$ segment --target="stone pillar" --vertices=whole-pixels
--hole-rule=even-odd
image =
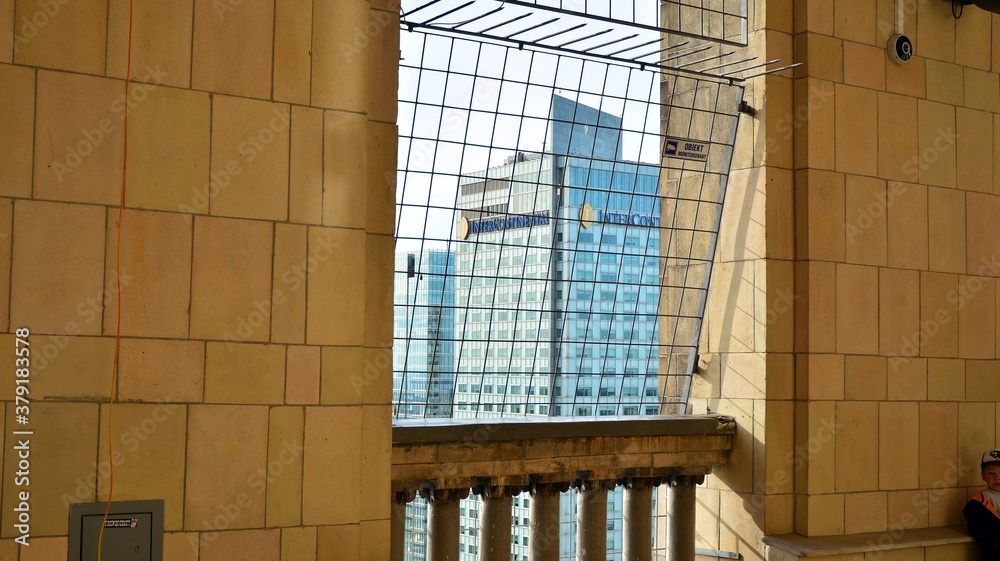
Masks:
[[[577,561],[605,561],[607,553],[607,487],[603,481],[581,481],[578,486],[577,539]]]
[[[459,501],[468,497],[468,489],[461,490],[447,489],[435,489],[430,492],[428,499],[429,504],[427,544],[427,561],[458,561],[460,527],[459,510]]]
[[[668,521],[667,543],[668,551],[668,561],[694,561],[695,557],[696,497],[695,485],[704,482],[704,476],[673,476],[668,479],[667,507]]]
[[[480,560],[485,561],[509,561],[511,554],[511,536],[512,496],[520,492],[519,488],[507,486],[486,486],[479,489],[479,493],[482,497],[483,503],[481,512],[479,550]]]
[[[393,493],[391,517],[390,524],[390,561],[403,561],[405,554],[405,539],[406,517],[407,504],[413,497],[413,493],[401,492]]]
[[[560,545],[559,508],[560,493],[566,489],[561,486],[550,484],[540,484],[531,486],[529,514],[529,561],[558,561]]]
[[[626,481],[623,503],[623,561],[651,561],[652,551],[652,494],[653,482],[644,479]]]
[[[280,559],[283,546],[295,558],[336,561],[346,558],[339,536],[364,524],[354,546],[371,558],[388,559],[391,523],[383,500],[390,498],[396,118],[399,47],[398,8],[387,2],[336,0],[321,2],[133,2],[126,0],[69,2],[1,0],[0,10],[0,332],[30,340],[34,393],[60,395],[31,407],[32,453],[34,487],[53,491],[32,503],[32,534],[66,540],[68,510],[60,495],[83,503],[108,500],[110,482],[96,468],[112,459],[124,469],[114,498],[164,499],[163,527],[167,533],[185,532],[205,558],[242,559],[252,542],[258,559]],[[248,496],[248,478],[278,465],[282,473]],[[121,446],[126,433],[156,420],[139,447]],[[225,526],[241,531],[219,533],[219,505],[228,505]],[[1,480],[14,481],[13,463],[7,462]],[[76,478],[96,483],[75,489]],[[120,357],[116,386],[110,375]],[[123,402],[111,410],[111,395]]]

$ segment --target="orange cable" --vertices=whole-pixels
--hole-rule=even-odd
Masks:
[[[129,0],[127,59],[125,79],[125,105],[123,129],[123,168],[121,184],[118,221],[116,261],[116,281],[117,311],[115,345],[110,397],[109,401],[108,434],[109,482],[109,492],[107,505],[101,525],[98,543],[97,560],[101,561],[104,530],[113,500],[114,480],[113,441],[113,410],[117,388],[121,337],[122,297],[121,279],[122,275],[121,256],[123,221],[125,203],[129,144],[128,137],[129,95],[130,91],[132,43],[133,35],[133,12],[134,0]]]

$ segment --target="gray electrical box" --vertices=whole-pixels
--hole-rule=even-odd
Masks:
[[[68,561],[98,561],[97,551],[101,528],[103,523],[102,561],[162,561],[163,525],[163,500],[145,501],[112,502],[106,519],[107,503],[86,503],[70,505],[69,541]]]

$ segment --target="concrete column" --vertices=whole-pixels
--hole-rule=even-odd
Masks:
[[[578,489],[577,538],[577,561],[606,561],[607,551],[607,488],[603,481],[582,481]]]
[[[672,476],[668,481],[667,507],[668,521],[667,543],[668,551],[668,561],[694,561],[695,557],[696,501],[696,495],[695,486],[704,481],[704,476]]]
[[[629,480],[625,488],[623,502],[623,561],[651,561],[652,553],[652,491],[653,483],[648,480]]]
[[[555,485],[532,485],[529,512],[529,561],[559,561],[560,542],[559,507],[560,492],[566,490]]]
[[[428,528],[427,543],[427,561],[458,561],[460,528],[459,509],[459,500],[468,497],[468,490],[434,489],[429,496]]]
[[[480,524],[479,557],[481,561],[509,561],[511,555],[512,503],[512,496],[520,492],[520,489],[506,486],[490,486],[482,489],[481,493],[483,501]]]
[[[413,498],[413,493],[397,492],[393,494],[391,509],[390,532],[390,561],[403,561],[405,554],[405,529],[406,507],[407,503]]]

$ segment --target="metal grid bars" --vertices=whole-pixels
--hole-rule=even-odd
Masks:
[[[437,30],[456,36],[487,38],[507,44],[580,56],[601,58],[611,62],[626,63],[685,72],[700,72],[697,68],[688,68],[703,61],[695,56],[723,45],[742,47],[747,45],[746,0],[666,0],[662,3],[646,0],[403,0],[401,22],[408,30]],[[734,73],[712,72],[718,77]]]
[[[699,37],[734,46],[747,44],[748,31],[747,0],[664,0],[661,7],[661,24],[671,34],[683,37]],[[612,3],[616,0],[606,0]],[[690,32],[697,29],[696,33]]]
[[[640,415],[683,410],[700,327],[743,88],[701,78],[663,75],[654,71],[459,37],[417,31],[403,33],[400,78],[394,338],[394,412],[397,417],[447,417]]]
[[[634,28],[651,29],[666,34],[709,41],[737,46],[745,46],[747,42],[747,2],[743,0],[662,0],[657,12],[658,1],[623,0],[503,0],[509,4],[516,4],[560,14],[572,14],[602,22],[623,22]]]

